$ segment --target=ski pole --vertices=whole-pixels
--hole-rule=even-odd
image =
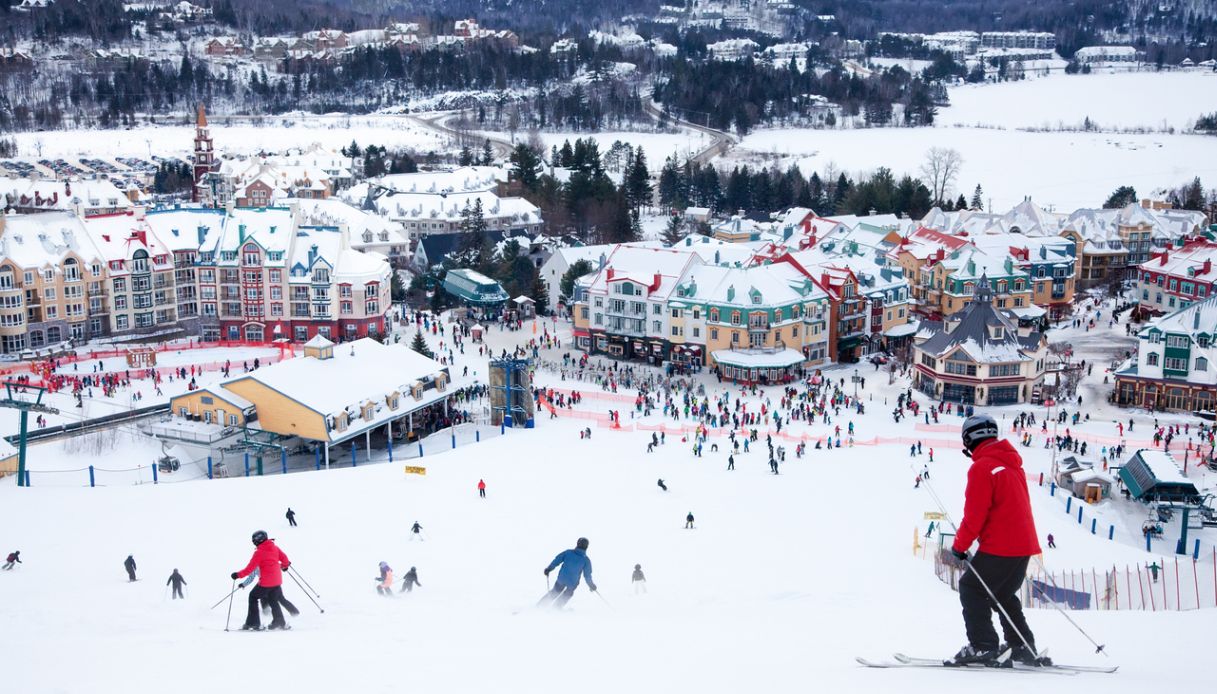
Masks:
[[[966,557],[963,562],[976,578],[992,602],[997,608],[1027,649],[1032,653],[1034,657],[1038,660],[1040,656],[1038,652],[1021,631],[1014,623],[1007,611],[1000,603],[993,592],[984,580],[979,571],[975,569],[970,557]],[[958,528],[938,496],[928,481],[923,480],[925,487],[940,510],[957,534]]]
[[[229,603],[226,620],[225,631],[229,631],[229,625],[231,616],[232,604],[232,598],[236,591],[236,579],[233,579],[234,589],[230,592],[228,597]]]
[[[598,596],[611,611],[616,611],[608,600],[602,596],[598,590],[592,592]]]
[[[1105,644],[1099,644],[1081,627],[1070,617],[1068,613],[1059,606],[1056,601],[1048,600],[1051,605],[1080,633],[1093,645],[1096,647],[1096,653],[1101,653],[1108,656],[1105,650]],[[1051,574],[1046,571],[1041,558],[1037,556],[1036,560],[1039,565],[1042,572],[1049,575],[1051,580]],[[1053,583],[1055,589],[1055,581]]]
[[[297,571],[294,565],[289,566],[289,573],[294,573],[308,588],[318,598],[322,597],[312,587],[302,575]],[[299,586],[299,581],[297,581],[297,582]]]
[[[237,586],[227,595],[222,598],[209,609],[213,610],[221,604],[231,596],[238,590],[245,586]],[[235,580],[234,583],[235,586]]]
[[[326,611],[320,606],[309,591],[305,589],[301,583],[292,572],[289,571],[288,574],[292,579],[301,589],[315,606],[319,609],[323,615]]]

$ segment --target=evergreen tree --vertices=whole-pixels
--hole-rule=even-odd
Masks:
[[[434,355],[427,345],[420,330],[418,330],[415,335],[410,345],[410,349],[426,357],[434,359]]]
[[[685,220],[680,214],[675,214],[670,217],[662,235],[663,242],[669,247],[674,246],[684,238],[685,234]]]
[[[581,259],[573,263],[563,275],[560,279],[559,286],[559,300],[566,303],[570,302],[574,294],[574,284],[577,279],[593,271],[593,266],[589,261]]]
[[[1134,187],[1130,186],[1119,186],[1103,204],[1103,208],[1108,209],[1117,209],[1122,208],[1131,203],[1135,203],[1138,198]]]
[[[633,157],[623,182],[627,199],[636,214],[640,208],[651,204],[653,190],[644,152],[640,146]]]
[[[460,150],[458,157],[458,165],[463,166],[471,166],[474,162],[473,152],[468,145],[464,145]]]
[[[954,209],[961,211],[968,209],[968,204],[967,200],[963,194],[961,193],[959,197],[956,201],[954,205]]]
[[[525,144],[521,143],[516,145],[510,156],[511,170],[511,178],[520,182],[527,190],[536,191],[539,181],[541,169],[541,159],[532,149]]]
[[[493,165],[494,161],[493,149],[489,140],[485,139],[483,145],[482,152],[481,165],[485,166],[489,166]]]
[[[971,199],[970,206],[972,210],[983,210],[984,208],[983,191],[981,185],[977,184]]]
[[[680,185],[681,173],[675,161],[669,156],[661,170],[658,185],[659,205],[669,211],[676,209],[681,209],[686,206],[687,201],[682,199],[680,192]]]

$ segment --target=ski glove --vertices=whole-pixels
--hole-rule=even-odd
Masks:
[[[589,589],[592,593],[597,592],[597,588],[596,586],[589,583]]]
[[[230,576],[232,580],[237,580],[239,577],[237,572],[233,572]]]
[[[957,560],[962,561],[969,561],[969,556],[966,551],[962,551],[952,548],[951,553]]]
[[[548,568],[547,568],[542,572],[547,576],[549,576],[549,573],[550,575],[552,569]]]

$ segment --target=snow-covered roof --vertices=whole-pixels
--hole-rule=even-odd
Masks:
[[[805,358],[802,353],[793,349],[787,348],[780,350],[715,350],[712,354],[716,362],[726,365],[747,368],[783,368],[803,363]]]
[[[3,228],[0,232],[0,262],[9,258],[20,268],[39,268],[49,265],[58,266],[71,254],[77,255],[86,263],[102,260],[101,253],[92,240],[79,217],[69,212],[49,212],[26,215],[5,215]]]
[[[1184,334],[1194,336],[1200,333],[1211,335],[1217,334],[1217,295],[1213,295],[1206,300],[1197,302],[1152,321],[1148,326],[1139,331],[1138,335],[1147,335],[1152,331],[1158,331],[1162,333]]]
[[[145,250],[150,257],[166,256],[170,253],[168,247],[162,243],[147,223],[143,215],[137,215],[131,211],[116,214],[88,217],[84,219],[84,227],[103,258],[108,261],[130,259],[137,250]]]
[[[1145,465],[1158,481],[1173,484],[1194,484],[1182,472],[1174,458],[1167,452],[1150,449],[1141,449],[1137,453]]]
[[[1217,281],[1217,243],[1206,241],[1199,241],[1174,249],[1167,249],[1140,266],[1144,270],[1180,277],[1195,278],[1201,282]]]
[[[1009,311],[995,309],[992,302],[992,293],[985,279],[976,288],[974,299],[945,322],[923,321],[920,327],[930,329],[933,334],[916,348],[937,358],[965,356],[972,361],[980,363],[1004,363],[1027,360],[1041,348],[1043,340],[1041,333],[1033,332],[1024,337],[1020,335],[1017,321]]]
[[[209,233],[221,231],[226,219],[224,210],[211,208],[176,208],[163,210],[149,211],[146,216],[145,221],[155,234],[172,251],[197,250]]]

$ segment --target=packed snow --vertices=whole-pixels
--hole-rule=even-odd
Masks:
[[[822,177],[828,167],[864,176],[880,167],[890,168],[897,177],[907,174],[917,177],[932,147],[953,148],[961,153],[963,160],[953,197],[961,193],[970,198],[977,183],[982,186],[987,208],[1000,211],[1011,208],[1028,196],[1043,206],[1068,211],[1082,207],[1099,207],[1118,186],[1131,185],[1143,196],[1190,181],[1195,175],[1206,181],[1217,177],[1217,138],[1197,135],[1141,134],[1116,134],[1073,132],[1032,132],[978,128],[886,128],[843,130],[762,130],[749,134],[723,163],[777,164],[782,168],[796,163],[806,176],[818,171]]]
[[[950,89],[950,106],[939,110],[936,121],[941,126],[976,126],[1018,129],[1079,129],[1088,117],[1095,129],[1114,130],[1141,129],[1155,131],[1191,129],[1199,116],[1217,112],[1217,72],[1201,70],[1155,72],[1147,71],[1080,75],[1054,74],[1046,77],[990,84],[959,85]]]
[[[698,458],[678,431],[692,420],[633,412],[634,390],[596,385],[610,373],[561,366],[570,326],[542,320],[537,333],[490,328],[486,343],[497,352],[550,332],[562,345],[540,351],[539,385],[584,392],[585,400],[552,419],[541,410],[535,426],[409,461],[426,467],[426,475],[405,474],[401,463],[252,478],[80,488],[15,488],[10,477],[0,482],[0,554],[19,549],[24,563],[1,574],[6,686],[20,692],[141,691],[213,692],[270,677],[290,691],[343,691],[390,687],[435,692],[585,691],[806,692],[809,686],[828,690],[938,692],[979,686],[991,691],[1077,692],[1080,686],[1119,692],[1195,687],[1198,675],[1192,647],[1209,636],[1212,610],[1079,612],[1070,616],[1107,646],[1104,659],[1054,610],[1033,608],[1027,616],[1040,644],[1059,662],[1121,665],[1119,674],[1072,677],[920,670],[869,671],[855,664],[855,655],[883,659],[895,651],[945,658],[964,642],[957,596],[912,549],[936,506],[926,489],[933,488],[958,520],[968,460],[958,453],[957,415],[928,426],[917,416],[894,422],[890,413],[907,381],[864,364],[826,370],[833,381],[859,373],[864,415],[845,407],[827,423],[792,422],[782,432],[817,440],[854,421],[858,445],[795,456],[791,440],[775,438],[788,452],[777,476],[768,470],[765,434],[726,471],[727,438],[713,434]],[[1037,426],[1034,445],[1022,448],[1038,531],[1057,540],[1042,560],[1053,571],[1166,563],[1174,527],[1146,554],[1136,526],[1144,508],[1118,498],[1083,510],[1118,525],[1115,542],[1091,533],[1036,481],[1052,460]],[[247,564],[255,529],[266,529],[320,596],[321,614],[294,579],[285,578],[285,593],[301,611],[289,633],[224,633],[231,573]],[[580,586],[566,612],[532,608],[548,585],[541,570],[580,536],[588,537],[599,598]],[[1138,418],[1129,446],[1150,436],[1150,416],[1113,410],[1088,394],[1099,386],[1104,360],[1083,386],[1092,420],[1072,428],[1092,441],[1117,440],[1113,419]],[[1123,341],[1123,325],[1062,329],[1053,338],[1073,340],[1080,358],[1096,359]],[[416,566],[422,587],[384,599],[373,590],[381,560],[400,577]],[[1213,531],[1204,531],[1197,592],[1211,591]],[[730,388],[752,411],[781,397],[776,386],[754,394]],[[185,601],[169,601],[165,582],[174,567],[188,580]],[[474,345],[450,353],[456,367],[486,368]],[[247,592],[235,592],[231,628],[243,622]],[[121,565],[128,553],[138,562],[139,585],[128,583]],[[647,573],[646,594],[637,594],[629,579],[636,563]],[[713,399],[727,388],[705,373],[695,378]],[[667,426],[666,442],[648,455],[649,429]],[[1007,429],[1019,407],[990,409]],[[933,480],[915,489],[914,477],[928,466]],[[608,409],[621,411],[621,429],[607,424]],[[421,542],[410,539],[415,520],[426,530]],[[1213,484],[1194,469],[1188,476],[1203,488]],[[300,527],[290,528],[283,516],[290,505]],[[910,456],[910,440],[934,450]],[[655,373],[633,364],[633,379]],[[488,484],[485,500],[476,493],[480,478]],[[682,527],[692,511],[696,529]],[[147,451],[122,447],[137,459]]]

